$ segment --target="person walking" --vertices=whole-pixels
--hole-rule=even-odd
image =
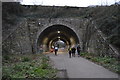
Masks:
[[[74,46],[71,50],[73,58],[74,56],[75,58],[75,53],[76,49]]]
[[[54,49],[55,53],[56,57],[57,55],[58,49],[58,45],[59,44],[55,43]]]
[[[56,45],[55,48],[55,55],[57,56],[58,47]]]
[[[78,45],[77,48],[78,57],[80,57],[80,53],[81,49],[80,45]]]
[[[69,53],[69,58],[71,58],[72,51],[71,53],[71,48],[68,49]]]

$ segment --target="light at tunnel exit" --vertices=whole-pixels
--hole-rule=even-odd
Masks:
[[[60,46],[57,48],[65,48],[66,46],[65,42],[59,39],[57,42],[54,43],[56,43]]]

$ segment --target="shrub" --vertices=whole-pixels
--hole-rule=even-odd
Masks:
[[[26,57],[24,57],[22,61],[22,62],[26,62],[30,61],[30,58]]]
[[[40,67],[43,69],[47,69],[51,67],[46,63],[42,63],[42,65]]]
[[[4,55],[6,56],[3,56],[4,60],[10,60],[10,57],[8,55]]]
[[[15,71],[22,71],[22,69],[21,65],[19,65],[15,64],[13,68]]]
[[[11,76],[7,75],[3,75],[2,78],[2,80],[11,80]]]
[[[91,53],[81,53],[81,57],[82,56],[87,59],[97,63],[98,64],[99,64],[105,67],[114,72],[120,73],[120,64],[119,66],[118,62],[116,58],[113,58],[106,56],[105,57],[95,56]]]
[[[20,59],[18,62],[10,64],[8,63],[3,66],[1,67],[3,67],[2,69],[3,71],[2,70],[3,76],[2,74],[3,78],[3,79],[8,80],[15,78],[15,79],[18,78],[56,78],[56,74],[57,70],[52,68],[48,62],[49,60],[49,58],[45,56],[41,55],[38,55],[40,56],[34,54],[33,56],[33,54],[29,56],[24,55],[24,58],[23,55],[17,56],[17,58],[22,58],[22,63]],[[33,58],[36,57],[38,58]],[[29,61],[30,60],[32,61]]]

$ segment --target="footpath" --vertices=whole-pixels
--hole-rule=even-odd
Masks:
[[[100,79],[105,78],[110,78],[107,80],[118,80],[118,76],[119,75],[115,73],[110,71],[107,69],[106,69],[103,67],[92,62],[85,59],[81,57],[76,57],[78,56],[70,58],[69,58],[67,53],[58,53],[58,55],[56,56],[52,53],[46,55],[49,56],[51,60],[52,60],[54,64],[54,68],[56,68],[60,71],[61,71],[61,74],[58,75],[62,77],[61,78],[102,78]],[[63,75],[62,73],[63,71],[64,73]],[[117,78],[117,79],[113,79],[116,78]],[[64,74],[64,77],[63,76]]]

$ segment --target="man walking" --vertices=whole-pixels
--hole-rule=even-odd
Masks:
[[[75,57],[75,52],[76,50],[74,46],[72,49],[72,56]]]
[[[77,49],[78,57],[80,57],[80,53],[81,49],[79,44],[78,43]]]

